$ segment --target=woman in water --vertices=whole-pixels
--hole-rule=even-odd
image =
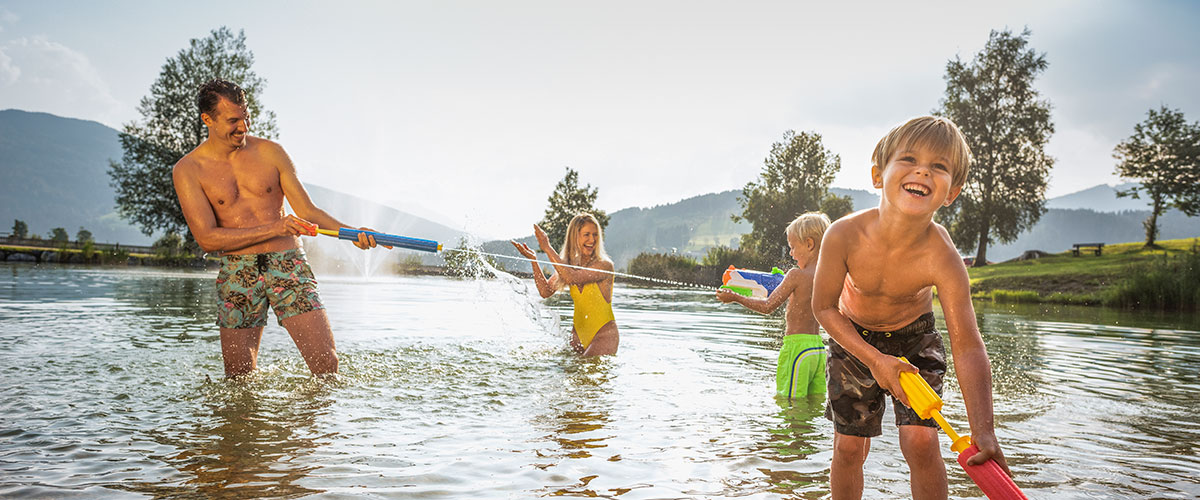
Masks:
[[[535,224],[534,231],[540,247],[554,266],[553,274],[547,279],[537,262],[532,262],[535,283],[542,298],[548,298],[566,285],[574,302],[574,313],[571,346],[584,357],[615,354],[619,344],[618,331],[611,306],[614,278],[614,264],[604,251],[602,233],[599,223],[592,214],[582,213],[573,218],[568,226],[565,241],[560,252],[555,252],[545,232]],[[536,260],[536,254],[525,243],[511,242],[525,258]]]

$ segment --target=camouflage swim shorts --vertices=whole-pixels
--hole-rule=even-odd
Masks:
[[[828,400],[825,417],[834,422],[836,432],[845,435],[864,437],[881,436],[884,410],[884,397],[887,392],[880,387],[866,366],[831,339],[829,344],[827,371]],[[921,375],[940,397],[942,393],[942,384],[946,369],[945,352],[940,333],[936,330],[933,313],[928,312],[903,328],[892,332],[878,332],[867,330],[859,325],[853,324],[864,340],[884,354],[906,357],[919,370]],[[906,425],[937,426],[933,419],[922,419],[910,408],[892,398],[897,426]]]
[[[222,263],[216,282],[218,298],[217,325],[223,328],[250,328],[266,326],[268,304],[274,308],[277,320],[282,325],[283,320],[297,315],[324,308],[317,291],[317,283],[301,248],[279,252],[222,256]]]

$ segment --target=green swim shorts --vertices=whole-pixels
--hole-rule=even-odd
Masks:
[[[792,399],[812,394],[822,394],[826,392],[825,372],[826,368],[826,352],[820,334],[794,334],[784,336],[778,360],[777,373],[777,397]]]
[[[282,325],[283,320],[297,315],[324,308],[317,291],[317,282],[306,260],[303,250],[298,248],[281,252],[223,256],[216,283],[218,297],[217,326],[224,328],[252,328],[266,326],[268,304],[274,308],[277,320]]]

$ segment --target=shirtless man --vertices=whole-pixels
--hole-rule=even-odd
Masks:
[[[248,135],[249,124],[244,91],[234,83],[218,79],[202,85],[196,98],[202,120],[208,129],[208,138],[174,165],[173,179],[180,205],[194,239],[204,251],[222,254],[222,265],[217,278],[218,304],[217,316],[226,376],[234,377],[254,371],[269,303],[274,309],[279,323],[287,329],[313,374],[337,373],[338,360],[329,320],[318,295],[316,281],[299,244],[299,235],[315,235],[315,227],[336,228],[348,226],[314,205],[296,174],[295,167],[280,144]],[[361,235],[355,245],[364,250],[375,246],[374,237]],[[285,196],[296,215],[284,215],[283,204]]]

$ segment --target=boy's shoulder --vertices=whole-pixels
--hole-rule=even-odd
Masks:
[[[844,216],[832,222],[826,231],[822,241],[827,241],[831,238],[837,240],[862,235],[879,217],[879,209],[876,207],[858,211]]]
[[[811,280],[815,274],[815,266],[811,266],[808,268],[802,268],[794,266],[786,272],[784,279],[804,279]]]

